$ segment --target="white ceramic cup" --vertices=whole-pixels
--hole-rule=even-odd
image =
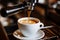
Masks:
[[[30,19],[38,21],[37,23],[33,24],[28,24],[20,23],[21,20],[26,20],[24,19],[28,20],[28,17],[26,17],[18,19],[18,26],[22,34],[27,37],[36,36],[35,34],[36,34],[38,30],[44,28],[44,24],[38,19],[36,18],[30,17]],[[41,24],[41,28],[40,26]]]

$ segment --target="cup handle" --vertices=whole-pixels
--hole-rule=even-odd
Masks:
[[[40,29],[44,28],[44,24],[42,23],[40,23]]]

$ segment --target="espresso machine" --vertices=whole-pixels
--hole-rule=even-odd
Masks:
[[[13,14],[14,16],[14,13],[20,10],[28,9],[29,7],[30,6],[31,6],[31,10],[33,10],[36,2],[38,1],[36,0],[29,0],[28,2],[24,1],[23,0],[22,4],[17,5],[13,6],[15,8],[9,9],[4,9],[3,7],[1,15],[4,17],[11,16]]]

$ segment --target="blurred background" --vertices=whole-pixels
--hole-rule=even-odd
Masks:
[[[3,26],[6,30],[8,32],[9,35],[12,32],[15,30],[19,28],[17,27],[17,21],[19,18],[22,18],[22,17],[27,17],[28,14],[27,14],[28,8],[29,6],[32,6],[33,7],[33,10],[31,10],[33,12],[31,13],[31,17],[36,17],[37,18],[43,17],[47,19],[52,21],[58,25],[60,25],[60,12],[59,11],[60,11],[60,0],[0,0],[0,21]],[[30,5],[31,2],[33,5]],[[28,7],[25,6],[28,6]],[[22,7],[24,7],[22,8]],[[14,29],[13,29],[14,28]],[[12,30],[13,30],[13,31]]]

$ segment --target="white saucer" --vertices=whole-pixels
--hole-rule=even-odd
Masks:
[[[38,36],[35,38],[34,39],[31,35],[31,37],[27,37],[23,36],[19,29],[17,30],[13,33],[13,36],[17,38],[17,39],[21,39],[25,40],[29,39],[29,40],[33,39],[34,40],[43,38],[45,35],[45,33],[41,30],[40,29],[37,33]]]

